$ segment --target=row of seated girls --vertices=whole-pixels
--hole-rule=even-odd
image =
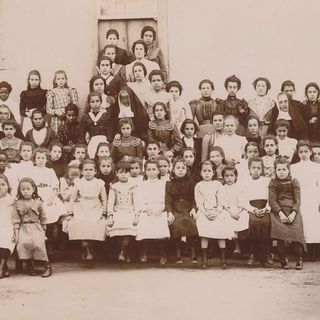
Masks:
[[[52,90],[41,89],[41,76],[38,70],[29,71],[26,90],[20,93],[20,107],[10,96],[13,87],[6,81],[0,82],[0,229],[0,279],[10,275],[7,262],[11,253],[15,250],[19,261],[24,261],[30,275],[37,275],[33,261],[43,262],[43,277],[51,277],[52,269],[48,255],[58,237],[81,242],[81,260],[94,261],[94,243],[115,239],[118,260],[129,263],[134,253],[130,250],[132,243],[137,243],[139,260],[143,263],[148,261],[150,249],[159,257],[160,265],[166,265],[169,245],[174,249],[176,264],[183,264],[182,243],[186,242],[193,263],[197,264],[199,250],[196,246],[201,245],[201,264],[204,268],[208,266],[207,251],[209,240],[214,238],[218,242],[222,268],[227,268],[226,241],[233,242],[235,254],[240,254],[245,240],[249,245],[249,265],[258,259],[263,266],[271,263],[272,240],[276,240],[281,267],[288,270],[287,247],[290,242],[296,255],[296,269],[303,269],[303,258],[306,252],[312,261],[316,258],[320,221],[318,194],[320,174],[319,86],[312,82],[305,86],[305,101],[294,100],[295,86],[292,81],[285,81],[274,101],[268,95],[271,85],[268,79],[259,76],[253,83],[257,96],[249,101],[237,98],[237,93],[241,88],[241,80],[233,75],[224,80],[228,95],[226,99],[213,99],[214,83],[206,78],[199,83],[200,97],[187,103],[183,102],[181,82],[169,81],[161,50],[155,46],[156,31],[147,25],[141,32],[141,39],[134,42],[130,55],[117,46],[118,32],[114,30],[107,31],[107,44],[99,54],[96,73],[90,80],[86,105],[79,107],[78,91],[69,85],[66,72],[59,69],[54,76]]]

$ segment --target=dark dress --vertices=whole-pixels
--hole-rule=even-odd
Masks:
[[[59,141],[63,146],[64,151],[68,160],[71,160],[73,151],[70,147],[74,147],[78,140],[78,136],[80,131],[80,124],[81,123],[77,122],[70,124],[69,122],[65,122],[59,129],[58,134],[58,139]]]
[[[194,147],[193,147],[196,153],[195,159],[195,163],[198,164],[200,164],[201,160],[202,150],[202,139],[200,138],[196,138],[194,137],[193,139],[194,143]],[[187,146],[185,142],[184,137],[182,137],[182,148],[186,148]]]
[[[176,238],[183,236],[194,236],[198,235],[198,233],[195,221],[190,215],[191,210],[196,207],[194,197],[194,191],[195,183],[191,177],[185,177],[181,178],[176,178],[166,183],[165,203],[166,211],[168,212],[172,212],[175,218],[174,223],[170,227],[171,237]]]
[[[46,113],[46,107],[47,97],[46,99],[47,90],[43,89],[39,87],[39,88],[32,89],[28,89],[21,92],[20,97],[20,112],[21,116],[26,117],[26,111],[37,108]]]
[[[60,178],[64,176],[66,172],[68,164],[67,163],[62,157],[61,159],[60,159],[56,161],[49,160],[46,166],[49,168],[52,168],[55,172],[58,178]]]
[[[109,175],[104,175],[99,172],[96,176],[97,179],[99,179],[103,180],[105,184],[105,188],[107,196],[108,196],[110,188],[110,186],[115,180],[116,176],[114,171],[111,171]]]
[[[270,215],[271,214],[267,213],[262,217],[257,217],[254,213],[249,211],[249,223],[248,236],[250,239],[261,240],[265,240],[270,238],[270,225],[271,227],[270,219]],[[257,199],[255,200],[251,200],[250,203],[251,206],[256,208],[258,209],[264,209],[267,203],[267,200],[263,199]]]
[[[114,162],[115,163],[116,163],[120,160],[126,155],[140,158],[142,160],[144,152],[144,144],[141,139],[134,137],[130,136],[132,137],[126,138],[114,139],[112,146],[111,156]]]
[[[282,180],[275,178],[270,181],[269,188],[269,204],[271,208],[270,218],[271,220],[271,238],[281,240],[298,242],[306,248],[303,230],[302,218],[300,212],[300,187],[299,183],[296,179],[292,179],[290,175],[287,179]],[[294,221],[290,224],[281,222],[279,215],[278,214],[281,210],[287,217],[293,210],[297,213]]]
[[[44,139],[41,144],[37,144],[34,139],[33,135],[33,131],[36,129],[32,129],[27,132],[25,137],[25,141],[29,141],[33,143],[35,147],[40,147],[49,149],[50,146],[52,142],[57,142],[57,138],[53,130],[45,127],[46,131],[46,134]]]
[[[308,137],[311,141],[316,142],[320,142],[320,102],[318,101],[313,102],[309,101],[307,101],[305,105],[304,103],[301,108],[302,115],[307,126],[308,130]],[[315,123],[309,123],[309,121],[314,117],[318,118],[317,119]]]

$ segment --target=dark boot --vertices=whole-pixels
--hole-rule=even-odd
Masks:
[[[193,264],[197,264],[198,261],[197,260],[196,251],[195,244],[192,244],[191,249],[191,256],[192,262]]]
[[[178,264],[182,264],[183,260],[182,262],[181,254],[181,251],[179,245],[177,245],[176,250],[176,263]]]
[[[36,272],[34,268],[34,264],[33,260],[27,260],[27,270],[29,275],[32,276],[36,276],[37,273]]]
[[[4,266],[5,262],[4,259],[0,259],[0,279],[4,278],[5,277],[4,274]]]
[[[227,268],[226,257],[226,249],[224,248],[220,248],[220,255],[221,265],[222,269],[226,269]]]
[[[46,277],[50,277],[52,274],[52,268],[49,262],[45,262],[44,266],[44,270],[42,274],[41,273],[41,277],[46,278]]]
[[[202,268],[207,268],[207,248],[203,248],[202,251],[202,262],[201,264]]]
[[[4,277],[10,277],[11,273],[10,275],[10,271],[7,264],[7,261],[5,261],[3,268],[3,273]]]
[[[303,259],[301,258],[300,257],[297,261],[295,269],[298,270],[302,270],[303,268]]]
[[[280,259],[281,267],[286,270],[290,269],[288,262],[288,259],[285,257],[281,257]]]

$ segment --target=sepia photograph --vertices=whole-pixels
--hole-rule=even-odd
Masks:
[[[319,25],[320,2],[316,0],[55,0],[0,0],[0,320],[99,320],[105,318],[120,320],[320,320],[320,121]]]

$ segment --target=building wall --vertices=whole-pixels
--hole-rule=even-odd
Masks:
[[[216,95],[220,97],[226,96],[223,86],[225,78],[232,74],[238,75],[243,81],[242,96],[249,97],[254,94],[251,84],[255,77],[262,75],[270,78],[272,85],[271,95],[275,95],[282,80],[289,78],[297,83],[298,97],[302,97],[303,88],[306,82],[320,80],[317,63],[319,55],[318,48],[319,41],[317,37],[319,2],[315,0],[304,1],[300,0],[265,1],[259,0],[220,1],[204,0],[168,0],[168,41],[171,79],[179,79],[185,88],[185,95],[188,99],[198,95],[197,85],[202,78],[212,78],[216,87]],[[32,69],[39,69],[43,77],[43,88],[51,88],[54,71],[60,69],[66,69],[70,84],[79,90],[82,105],[88,92],[88,81],[92,73],[93,64],[96,57],[98,33],[97,24],[97,0],[0,0],[0,80],[9,80],[14,86],[13,96],[18,98],[20,91],[26,87],[26,75]]]

